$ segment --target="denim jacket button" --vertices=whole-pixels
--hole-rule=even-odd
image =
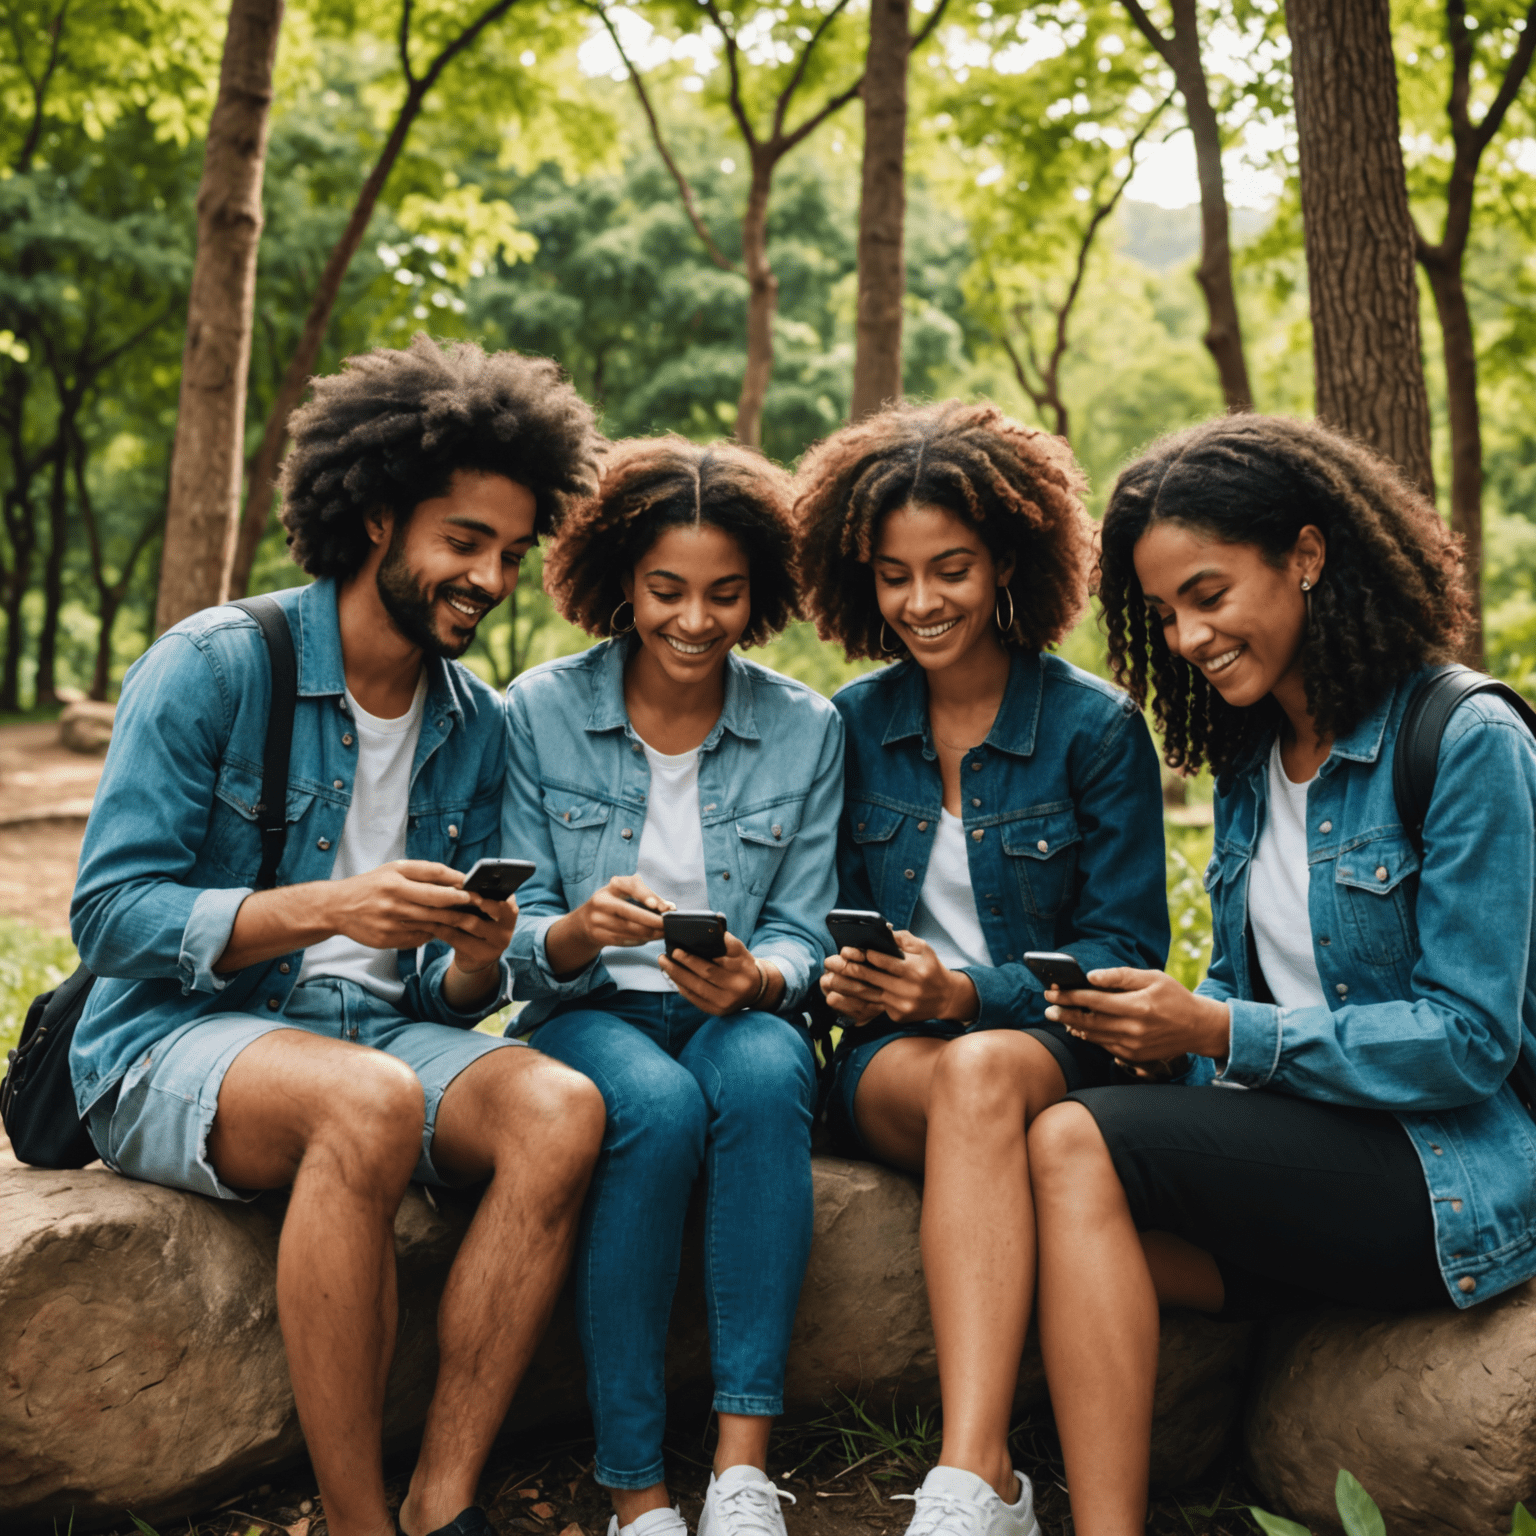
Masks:
[[[1388,878],[1389,872],[1385,866],[1379,866],[1375,871],[1375,878],[1380,882],[1385,882]]]
[[[728,882],[731,878],[731,875],[729,869],[721,872],[721,879]]]
[[[973,761],[971,765],[972,771],[979,771],[982,766],[981,762],[978,759],[977,761]]]
[[[904,877],[909,880],[916,878],[914,870],[909,868],[904,871]]]
[[[344,788],[344,781],[340,778],[333,780],[333,789],[340,790]]]
[[[1475,1291],[1477,1282],[1473,1276],[1464,1276],[1457,1280],[1458,1289],[1464,1293],[1469,1294]]]
[[[345,733],[341,738],[342,745],[346,747],[351,747],[354,743],[354,737],[349,733]]]
[[[780,824],[775,824],[770,828],[772,836],[776,839],[782,838],[782,828]]]
[[[1443,1148],[1436,1144],[1431,1144],[1431,1151],[1437,1156],[1443,1156]]]
[[[1319,829],[1320,833],[1327,834],[1332,831],[1332,824],[1331,820],[1325,820],[1320,824]]]
[[[979,798],[973,797],[971,801],[973,808],[979,808],[982,803]]]
[[[984,833],[983,829],[976,829],[971,834],[974,841],[979,842],[983,839]]]
[[[1318,938],[1318,944],[1323,947],[1329,947],[1331,944],[1331,938],[1325,935]]]
[[[317,846],[320,851],[328,851],[330,844],[329,840],[323,837],[317,840]]]
[[[1335,990],[1338,996],[1342,998],[1347,996],[1349,989],[1347,984],[1341,982],[1335,985]]]
[[[621,837],[625,840],[631,840],[633,836],[633,829],[627,827],[621,830]]]
[[[450,824],[447,829],[447,834],[450,839],[456,839],[459,834],[459,827],[455,824]]]
[[[866,822],[859,822],[857,825],[857,830],[862,831],[866,829]]]
[[[990,913],[993,915],[1000,915],[1001,908],[995,905],[990,907]]]
[[[925,820],[923,820],[918,822],[917,829],[920,833],[928,831],[929,822]]]
[[[280,963],[279,968],[281,974],[289,974],[291,970],[291,964],[286,961]]]
[[[272,997],[267,1000],[267,1006],[269,1010],[276,1011],[280,1006],[280,999],[276,997]]]
[[[1048,840],[1042,839],[1037,842],[1037,848],[1039,852],[1044,853],[1048,852],[1049,848]]]

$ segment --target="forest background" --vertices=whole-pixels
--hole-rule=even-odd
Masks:
[[[894,173],[906,200],[904,269],[896,265],[894,379],[909,398],[985,397],[1070,439],[1101,507],[1118,469],[1154,436],[1237,404],[1305,416],[1314,410],[1314,331],[1301,193],[1291,47],[1307,1],[1191,0],[1058,0],[796,0],[724,11],[712,0],[338,0],[235,0],[233,14],[206,0],[5,0],[0,49],[0,720],[45,716],[74,690],[107,699],[167,618],[168,585],[193,564],[188,524],[167,524],[208,128],[237,22],[275,37],[263,185],[244,417],[241,535],[232,557],[234,591],[295,585],[268,486],[297,380],[375,345],[403,345],[415,331],[554,356],[597,407],[611,437],[672,430],[700,439],[736,432],[787,465],[851,414],[871,315],[859,296],[860,211],[866,124],[891,111],[890,14],[898,15],[908,114]],[[1458,529],[1479,514],[1486,666],[1536,697],[1536,142],[1528,70],[1535,7],[1503,0],[1393,0],[1391,22],[1402,158],[1417,238],[1429,474]],[[493,683],[590,642],[553,613],[534,557],[466,659]],[[1205,946],[1199,830],[1172,835],[1169,890],[1186,938],[1172,968],[1198,975]],[[758,655],[828,693],[858,669],[801,623]],[[1447,209],[1466,211],[1464,336],[1447,334]],[[1091,613],[1062,649],[1077,664],[1104,672],[1103,638]],[[1225,282],[1215,202],[1232,235]]]

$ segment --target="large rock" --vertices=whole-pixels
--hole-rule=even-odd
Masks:
[[[1333,1493],[1339,1468],[1349,1469],[1379,1503],[1392,1536],[1444,1536],[1507,1532],[1513,1504],[1536,1500],[1536,1281],[1464,1312],[1446,1310],[1398,1317],[1342,1311],[1306,1314],[1265,1325],[1244,1425],[1245,1450],[1253,1475],[1272,1508],[1283,1509],[1316,1530],[1339,1529]]]
[[[74,1516],[76,1530],[116,1521],[125,1508],[153,1522],[206,1508],[303,1454],[275,1313],[273,1282],[282,1197],[268,1196],[248,1206],[213,1201],[119,1178],[99,1168],[56,1174],[0,1161],[0,1524],[9,1531],[45,1530]],[[789,1360],[786,1407],[791,1414],[817,1412],[841,1393],[924,1403],[937,1400],[936,1363],[918,1253],[919,1194],[912,1181],[867,1164],[822,1157],[815,1159],[816,1235]],[[1202,1472],[1237,1417],[1247,1332],[1173,1314],[1165,1324],[1154,1453],[1158,1477],[1177,1482]],[[421,1424],[434,1375],[436,1296],[469,1217],[464,1206],[445,1201],[440,1211],[412,1191],[396,1223],[402,1321],[388,1397],[387,1434],[394,1443],[408,1442]],[[584,1413],[583,1375],[569,1306],[561,1308],[512,1407],[509,1428],[568,1424]],[[696,1222],[675,1312],[667,1381],[677,1402],[707,1403],[710,1383]],[[1021,1374],[1020,1407],[1045,1404],[1043,1375],[1033,1346]]]
[[[66,704],[59,717],[59,731],[61,744],[74,751],[84,753],[98,753],[105,750],[111,738],[115,717],[115,705],[107,702],[83,699]]]

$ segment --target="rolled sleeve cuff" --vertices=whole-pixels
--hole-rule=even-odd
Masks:
[[[758,961],[772,961],[779,971],[784,981],[784,993],[778,1005],[777,1012],[789,1012],[803,1006],[811,981],[811,969],[806,954],[796,946],[768,944],[751,951]]]
[[[1277,1005],[1227,999],[1231,1019],[1229,1055],[1225,1065],[1214,1077],[1215,1084],[1256,1088],[1265,1086],[1274,1076],[1280,1064],[1285,1010]]]
[[[1033,995],[1034,1008],[1030,1008],[1031,996],[1026,990],[1022,993],[1015,975],[1007,974],[1021,968],[976,966],[959,968],[971,981],[976,991],[978,1002],[976,1017],[967,1027],[973,1029],[988,1029],[1012,1025],[1037,1023],[1043,1016],[1043,989]]]
[[[586,995],[612,980],[599,955],[573,975],[560,980],[552,970],[547,956],[546,941],[548,929],[565,914],[551,914],[531,919],[521,918],[508,954],[514,959],[514,975],[524,983],[512,994],[525,1000],[540,999],[559,1001]]]
[[[425,978],[431,1007],[440,1022],[453,1027],[472,1028],[485,1018],[505,1007],[512,999],[512,970],[507,956],[503,955],[498,963],[496,991],[466,1010],[457,1009],[448,998],[443,982],[454,958],[451,952],[431,965]]]
[[[238,911],[245,899],[253,893],[253,888],[204,889],[194,902],[183,930],[178,965],[183,995],[195,992],[218,993],[227,985],[227,981],[216,976],[213,968],[228,946]]]

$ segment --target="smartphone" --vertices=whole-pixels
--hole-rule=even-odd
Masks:
[[[1024,956],[1024,964],[1048,987],[1057,987],[1063,990],[1093,990],[1078,961],[1070,954],[1059,952],[1027,952]]]
[[[537,865],[529,860],[483,858],[476,862],[466,876],[464,889],[492,900],[505,901],[535,872]],[[479,908],[471,904],[464,904],[452,909],[461,912],[480,912]]]
[[[717,959],[725,956],[727,921],[725,915],[719,912],[704,910],[679,910],[663,913],[664,943],[667,954],[680,949],[696,958]]]
[[[828,914],[826,924],[838,950],[847,947],[888,955],[899,959],[904,958],[904,953],[896,942],[892,925],[877,911],[850,909],[837,909]]]

